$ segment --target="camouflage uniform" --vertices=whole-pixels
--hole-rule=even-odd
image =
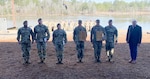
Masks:
[[[84,41],[80,41],[79,38],[79,32],[81,31],[85,31],[87,33],[86,29],[82,26],[77,26],[74,30],[73,35],[73,39],[76,45],[76,49],[78,53],[77,56],[80,62],[81,62],[82,59],[84,55]]]
[[[98,25],[97,25],[93,27],[91,31],[91,41],[93,44],[94,50],[94,54],[96,62],[100,62],[100,58],[102,45],[102,42],[105,38],[106,40],[105,35],[106,35],[105,30],[102,26]],[[102,40],[98,41],[95,39],[97,38],[96,35],[97,37],[96,32],[102,32],[103,35]]]
[[[117,39],[118,35],[118,32],[116,28],[117,27],[111,26],[107,26],[106,25],[105,30],[107,34],[106,45],[106,50],[109,61],[111,60],[114,52],[114,42],[118,40],[114,38],[116,37]]]
[[[49,40],[50,36],[49,29],[48,30],[47,26],[43,25],[37,25],[36,27],[35,25],[34,31],[35,35],[35,39],[37,44],[38,53],[41,60],[42,61],[44,61],[46,56],[46,41]]]
[[[19,29],[17,35],[17,40],[20,41],[20,36],[21,38],[21,46],[23,53],[23,57],[25,62],[28,62],[29,60],[30,53],[31,45],[30,35],[32,35],[32,40],[34,40],[34,34],[31,28],[27,27],[28,28],[23,27]]]
[[[65,31],[61,29],[58,29],[54,31],[53,34],[53,40],[52,41],[55,47],[57,58],[59,63],[61,63],[63,58],[63,54],[65,42],[66,44],[67,42],[66,32]]]

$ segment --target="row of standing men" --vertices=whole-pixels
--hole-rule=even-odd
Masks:
[[[28,27],[28,23],[29,22],[25,21],[23,23],[24,26],[19,29],[17,35],[17,39],[19,43],[21,46],[23,54],[24,64],[30,64],[29,59],[30,57],[31,43],[34,43],[35,40],[37,44],[38,54],[40,58],[40,62],[38,63],[44,63],[46,56],[46,44],[50,37],[49,29],[43,24],[42,25],[42,20],[41,18],[37,20],[39,24],[34,27],[34,33],[31,28]],[[101,62],[100,58],[102,45],[102,41],[106,40],[106,53],[108,57],[108,62],[114,62],[113,60],[113,56],[115,43],[117,43],[118,33],[118,32],[115,26],[114,27],[111,20],[108,21],[108,26],[105,27],[105,28],[100,25],[100,20],[96,20],[96,25],[92,27],[91,32],[90,40],[93,45],[94,50],[95,62]],[[142,32],[141,27],[137,25],[135,19],[132,23],[132,25],[130,25],[127,34],[127,39],[126,39],[129,44],[131,56],[131,60],[129,62],[131,63],[135,63],[136,61],[137,51],[137,47],[140,43],[141,45]],[[57,25],[57,29],[53,32],[53,37],[52,41],[55,47],[56,53],[56,54],[58,61],[56,64],[62,64],[63,58],[64,45],[67,43],[67,36],[66,32],[62,29],[61,28],[61,24],[58,23]],[[77,55],[78,59],[78,63],[82,63],[83,62],[82,60],[84,56],[84,42],[86,41],[87,33],[86,29],[82,25],[82,20],[80,20],[78,21],[78,25],[74,30],[73,35],[73,39],[76,45]],[[31,42],[30,36],[32,36],[32,40]]]

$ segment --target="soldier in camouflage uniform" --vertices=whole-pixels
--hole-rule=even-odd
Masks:
[[[92,28],[91,33],[91,39],[90,37],[91,41],[92,45],[93,43],[94,51],[95,61],[97,62],[101,62],[100,59],[101,51],[102,45],[102,41],[106,39],[106,35],[105,30],[100,24],[100,20],[96,20],[96,25]],[[99,38],[97,37],[100,36]],[[101,34],[98,34],[99,33]]]
[[[82,26],[82,20],[79,20],[78,23],[79,24],[74,30],[73,35],[73,39],[76,45],[76,49],[78,53],[77,55],[79,62],[77,63],[82,63],[82,59],[84,55],[84,41],[79,39],[79,32],[81,32],[81,31],[86,33],[86,37],[87,37],[87,33],[86,29]]]
[[[107,33],[106,47],[106,52],[108,57],[108,61],[111,62],[113,62],[112,57],[113,59],[114,47],[114,42],[118,43],[117,42],[118,32],[115,26],[112,25],[112,20],[109,20],[108,24],[109,22],[109,25],[105,27],[106,35]],[[116,39],[115,40],[115,38],[116,38]]]
[[[42,18],[38,19],[38,23],[40,23],[36,26],[35,26],[34,30],[35,38],[37,44],[38,54],[40,58],[41,62],[39,63],[44,63],[44,62],[46,55],[46,44],[50,37],[50,35],[48,27],[42,24],[42,19],[40,19]]]
[[[59,62],[55,64],[64,64],[62,62],[63,56],[64,46],[67,42],[66,32],[65,31],[61,29],[61,25],[59,24],[57,24],[57,31],[56,29],[53,33],[53,40],[52,41],[55,47],[57,57],[58,61]]]
[[[20,45],[21,43],[21,47],[23,52],[24,64],[30,64],[29,59],[31,46],[30,34],[32,37],[32,43],[34,40],[34,34],[31,28],[28,27],[28,23],[29,22],[25,21],[23,23],[24,26],[19,29],[17,35],[17,39],[19,43]],[[20,42],[20,38],[21,36],[21,40]]]

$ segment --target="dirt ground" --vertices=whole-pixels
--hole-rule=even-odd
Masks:
[[[22,65],[23,61],[22,57],[22,53],[20,47],[16,41],[15,38],[17,37],[14,35],[8,35],[1,34],[0,37],[0,79],[150,79],[150,44],[148,43],[148,39],[150,36],[149,37],[145,35],[144,36],[143,42],[139,48],[137,63],[135,64],[131,64],[127,62],[130,58],[128,44],[125,43],[125,35],[123,32],[123,34],[119,36],[119,43],[116,45],[114,58],[115,62],[114,63],[110,63],[106,62],[107,57],[106,56],[105,50],[103,47],[102,51],[101,56],[102,63],[94,63],[94,58],[93,49],[91,43],[87,41],[85,44],[84,63],[78,64],[80,63],[76,63],[77,61],[75,46],[74,42],[72,42],[70,34],[68,34],[69,38],[68,36],[69,41],[66,45],[65,47],[63,65],[57,65],[55,64],[57,61],[53,44],[50,42],[48,42],[47,47],[47,56],[45,64],[38,64],[39,60],[35,42],[32,46],[31,53],[31,64],[27,66]],[[3,40],[6,39],[8,40]]]

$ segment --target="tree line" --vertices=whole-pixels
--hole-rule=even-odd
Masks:
[[[46,16],[53,15],[68,15],[85,14],[94,14],[102,12],[149,12],[150,10],[150,0],[146,0],[136,1],[136,0],[132,2],[128,2],[121,0],[116,0],[112,2],[108,2],[98,3],[94,2],[91,0],[84,0],[80,1],[76,0],[14,0],[15,9],[15,13],[19,15],[29,15],[33,16],[33,14],[37,16],[46,15]],[[0,15],[10,15],[12,14],[11,9],[11,0],[0,0]]]

